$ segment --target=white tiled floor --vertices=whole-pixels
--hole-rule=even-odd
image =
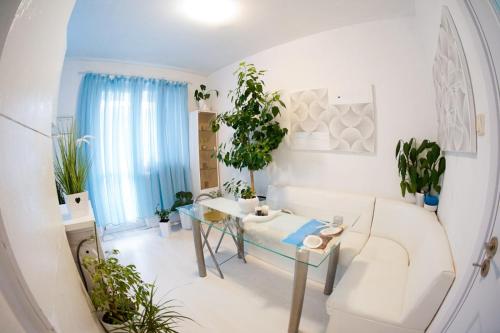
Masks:
[[[106,237],[103,247],[107,250],[114,248],[120,250],[119,260],[124,264],[135,264],[141,273],[144,280],[148,282],[156,281],[159,289],[159,295],[174,299],[182,306],[179,312],[194,319],[196,322],[183,322],[180,331],[184,333],[197,332],[242,332],[263,333],[286,332],[287,329],[292,287],[292,274],[275,268],[251,256],[247,256],[247,265],[235,257],[221,266],[226,279],[220,279],[206,250],[206,259],[208,274],[205,279],[198,276],[191,230],[175,230],[169,238],[160,238],[157,228],[144,230],[131,231]],[[325,308],[326,297],[322,292],[322,285],[314,282],[308,282],[300,331],[309,333],[324,332],[328,318]],[[227,236],[218,255],[221,259],[227,258],[235,253],[234,244]],[[216,243],[218,235],[214,233],[212,243]]]

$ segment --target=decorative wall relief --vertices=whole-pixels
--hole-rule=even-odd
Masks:
[[[448,8],[443,6],[438,44],[433,67],[433,74],[436,97],[435,103],[438,115],[438,141],[443,150],[448,151],[476,153],[476,137],[475,108],[470,75],[463,47],[459,35]]]
[[[316,89],[296,92],[289,94],[289,104],[287,109],[290,126],[289,148],[296,150],[349,152],[358,153],[371,153],[375,151],[376,130],[375,125],[375,115],[373,103],[333,104],[329,104],[328,89]]]

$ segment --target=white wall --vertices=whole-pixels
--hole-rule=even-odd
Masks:
[[[189,110],[192,111],[196,109],[195,101],[193,96],[194,90],[198,88],[201,83],[205,83],[207,78],[205,76],[181,70],[158,66],[142,64],[138,64],[115,61],[92,59],[74,59],[69,58],[65,59],[62,73],[57,115],[75,115],[80,84],[82,77],[82,72],[88,72],[106,73],[137,76],[160,78],[176,81],[180,81],[191,82],[188,86],[189,106]]]
[[[476,113],[485,113],[486,121],[486,136],[478,136],[477,147],[477,154],[469,154],[447,153],[447,169],[444,179],[438,215],[448,234],[450,245],[454,256],[456,272],[456,279],[447,298],[428,332],[441,332],[445,326],[451,312],[455,308],[473,270],[472,264],[480,252],[478,245],[484,236],[483,224],[487,222],[489,212],[488,199],[496,196],[491,191],[494,185],[491,173],[496,171],[492,163],[493,149],[498,145],[496,129],[496,125],[492,124],[492,119],[496,119],[493,113],[494,109],[488,104],[485,81],[487,77],[483,71],[485,67],[480,40],[462,1],[448,0],[418,0],[416,4],[416,17],[415,22],[424,54],[425,68],[432,68],[434,54],[436,50],[442,5],[448,6],[458,30],[465,52],[471,76],[476,109]],[[426,70],[426,81],[432,84],[431,70]],[[451,326],[449,332],[460,331],[458,327]]]
[[[68,245],[58,207],[52,162],[51,121],[56,102],[60,75],[66,46],[66,27],[75,0],[32,0],[21,3],[7,37],[0,61],[0,230],[2,270],[0,287],[3,296],[23,285],[24,290],[6,299],[11,310],[20,304],[30,304],[31,308],[25,307],[13,313],[26,330],[38,326],[37,332],[55,331],[60,332],[101,332],[100,325],[92,313]],[[23,323],[32,319],[23,315],[22,309],[38,317],[38,323]],[[5,289],[4,275],[15,278],[10,290]],[[6,257],[11,266],[4,265]]]
[[[292,184],[376,194],[396,197],[400,196],[398,175],[394,156],[395,146],[399,138],[419,137],[435,138],[436,128],[436,116],[431,98],[431,87],[428,81],[429,68],[424,67],[422,51],[417,41],[412,18],[405,18],[360,24],[317,34],[275,47],[247,58],[259,68],[268,69],[265,78],[268,90],[295,90],[328,87],[347,88],[355,87],[365,88],[374,84],[377,128],[376,154],[362,155],[337,153],[295,152],[288,149],[284,144],[274,156],[277,168],[286,176],[285,182]],[[238,64],[233,64],[210,75],[209,82],[211,88],[220,89],[222,98],[218,99],[218,111],[225,111],[231,109],[226,96],[228,90],[234,87],[235,80],[232,74]],[[261,173],[257,181],[258,191],[263,192],[268,181],[265,173]],[[223,180],[231,171],[222,169]],[[227,135],[227,131],[220,134],[223,140]]]

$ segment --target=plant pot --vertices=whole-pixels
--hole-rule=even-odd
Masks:
[[[424,193],[417,192],[415,195],[416,202],[415,202],[417,206],[423,207],[424,205],[424,195],[425,197]]]
[[[248,214],[254,212],[256,207],[259,205],[259,201],[257,197],[255,197],[251,199],[244,199],[240,198],[238,199],[238,203],[240,207],[241,212]]]
[[[192,228],[192,221],[191,217],[185,214],[180,214],[180,217],[182,228],[186,230],[191,230]]]
[[[424,199],[424,208],[429,211],[434,212],[436,211],[439,203],[439,199],[438,197],[433,195],[427,194]]]
[[[208,111],[210,110],[210,106],[209,105],[208,100],[199,100],[198,102],[199,110],[202,111]]]
[[[153,228],[158,226],[159,224],[159,217],[155,215],[155,216],[150,217],[145,219],[146,226],[150,228]]]
[[[87,191],[68,195],[64,195],[65,202],[67,207],[70,214],[73,219],[85,216],[89,214],[89,205],[88,192]]]
[[[169,219],[171,224],[177,224],[181,222],[180,218],[180,214],[176,211],[172,211],[169,215]]]
[[[410,203],[416,203],[416,198],[415,194],[411,193],[406,193],[404,197],[402,198],[406,201]]]
[[[423,208],[424,207],[427,210],[432,212],[436,212],[437,211],[437,207],[439,206],[435,205],[430,205],[424,204]]]
[[[124,333],[128,332],[128,331],[125,326],[126,325],[120,324],[112,324],[106,323],[103,319],[104,315],[103,314],[99,314],[99,318],[106,331],[111,333]]]
[[[159,223],[160,229],[160,233],[161,237],[165,238],[170,236],[171,230],[171,226],[170,222],[161,222]]]

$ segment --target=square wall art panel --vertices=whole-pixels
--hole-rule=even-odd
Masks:
[[[458,32],[448,8],[443,6],[437,49],[433,67],[433,76],[438,117],[438,141],[443,150],[457,152],[476,153],[476,135],[475,108],[470,75],[463,47]]]
[[[287,110],[290,128],[289,141],[289,147],[295,150],[345,152],[356,153],[371,153],[375,152],[376,131],[375,110],[372,102],[341,104],[329,104],[329,89],[313,89],[290,93],[288,97],[288,105]]]

